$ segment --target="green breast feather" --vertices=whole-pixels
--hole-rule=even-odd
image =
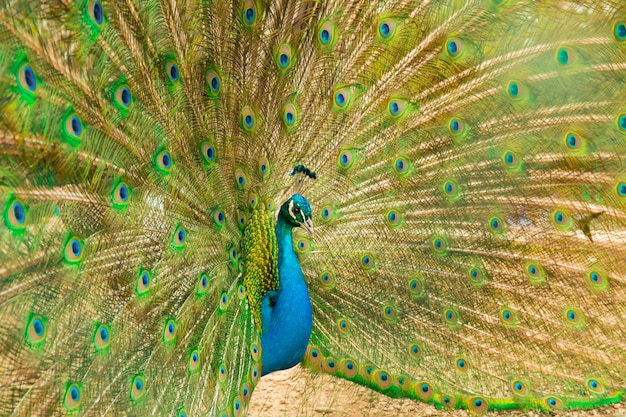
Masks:
[[[278,289],[278,249],[275,230],[275,221],[262,205],[254,211],[245,228],[242,243],[242,251],[244,258],[244,265],[243,280],[250,309],[258,332],[262,331],[261,308],[263,296],[269,291]]]

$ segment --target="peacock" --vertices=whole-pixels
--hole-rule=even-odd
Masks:
[[[2,0],[0,10],[0,415],[244,416],[261,376],[300,364],[314,372],[335,375],[393,397],[421,400],[442,409],[465,409],[477,415],[490,410],[583,410],[621,401],[626,394],[626,4],[621,0],[325,0]]]

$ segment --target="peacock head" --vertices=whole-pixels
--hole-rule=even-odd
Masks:
[[[312,212],[310,204],[306,198],[298,194],[295,194],[285,202],[281,207],[279,216],[282,216],[285,221],[293,227],[302,227],[311,235],[313,235],[313,228],[311,216],[312,216]]]

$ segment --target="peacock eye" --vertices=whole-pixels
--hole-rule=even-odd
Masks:
[[[298,207],[294,207],[292,211],[295,216],[299,215],[301,212],[301,211]]]

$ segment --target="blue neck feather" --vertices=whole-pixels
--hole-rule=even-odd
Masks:
[[[309,295],[302,271],[292,245],[292,232],[293,226],[286,222],[279,216],[276,227],[278,250],[279,289],[266,294],[262,303],[262,315],[263,331],[261,339],[262,351],[262,374],[265,375],[278,370],[291,368],[301,361],[306,351],[312,327],[312,313]]]

